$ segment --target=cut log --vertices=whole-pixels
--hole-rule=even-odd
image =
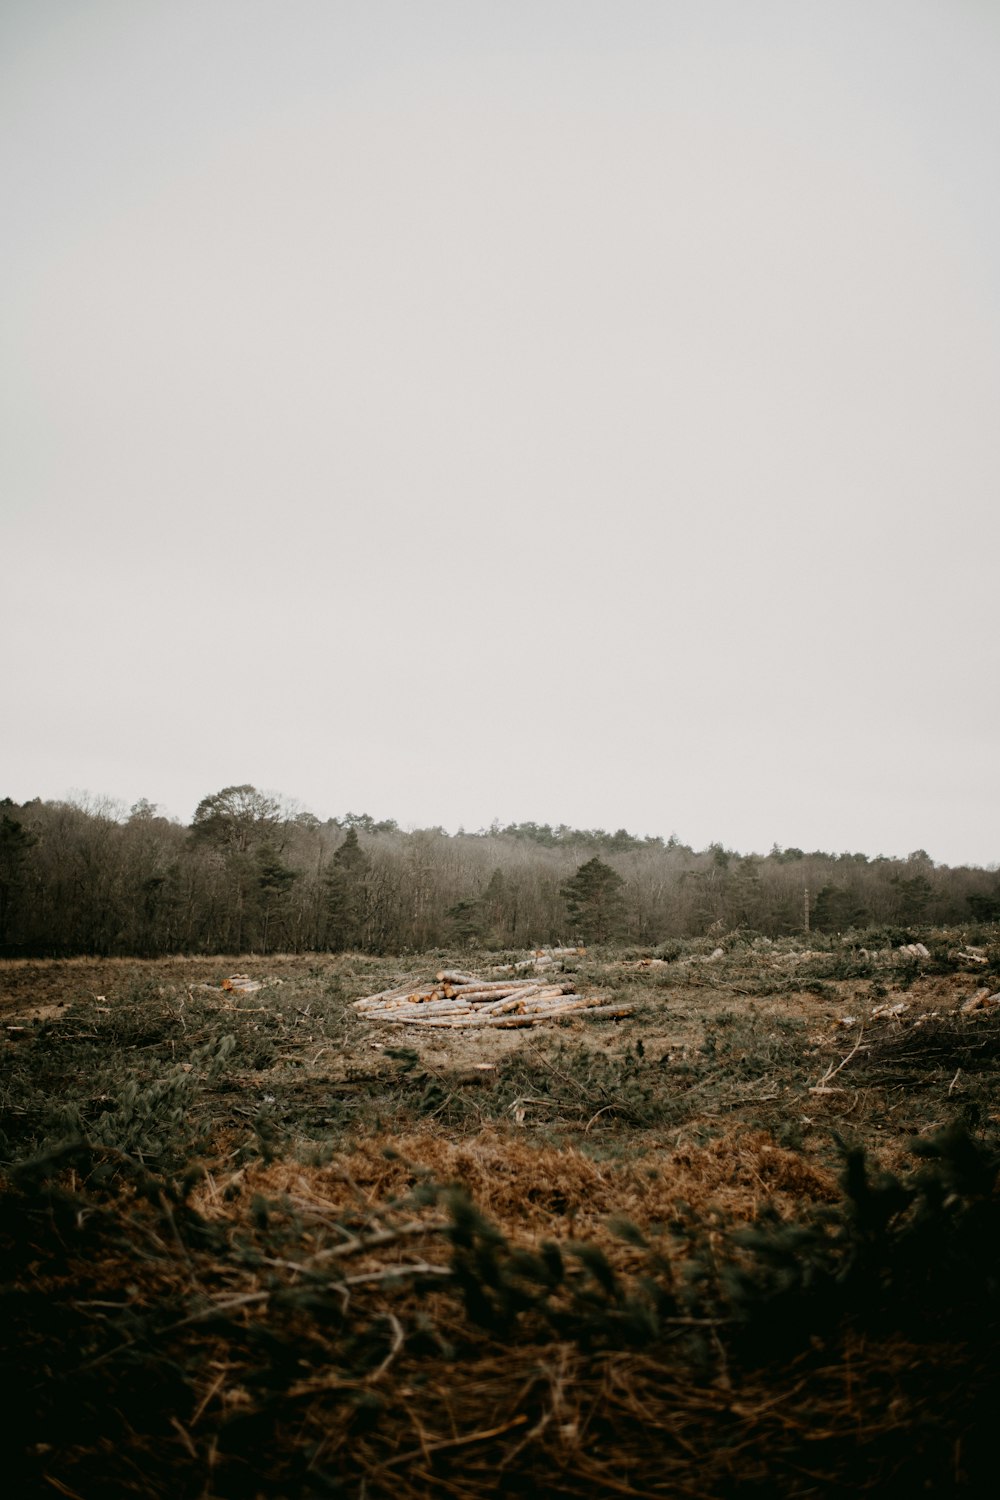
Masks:
[[[535,983],[535,979],[507,979],[490,981],[486,980],[478,980],[467,986],[461,986],[463,993],[480,992],[496,992],[512,990],[520,986],[525,987]]]
[[[405,987],[394,987],[372,995],[361,998],[351,1003],[355,1009],[364,1009],[388,1000],[403,997],[411,993],[412,986]]]
[[[525,1002],[521,997],[513,996],[483,1005],[478,1005],[476,1009],[477,1013],[484,1016],[515,1013]]]
[[[502,1010],[509,1010],[541,992],[541,986],[533,986],[525,990],[516,992],[504,997],[495,998],[478,1004],[477,1009],[484,1014],[496,1013]]]
[[[579,996],[566,996],[559,1000],[542,1001],[536,1002],[532,1001],[526,1002],[516,1013],[536,1015],[545,1015],[593,1008],[591,1001]]]
[[[509,982],[471,987],[462,987],[454,991],[456,997],[478,1003],[483,1003],[533,991],[539,987],[540,981],[530,981]]]
[[[555,988],[539,986],[521,993],[515,993],[504,999],[477,1007],[487,1013],[509,1012],[540,1001],[545,1002],[558,1003],[564,999],[569,998],[560,986]]]
[[[438,1028],[499,1027],[504,1028],[532,1026],[534,1022],[531,1017],[509,1016],[495,1016],[485,1017],[478,1013],[474,1013],[469,1017],[459,1016],[453,1018],[433,1017],[423,1022],[415,1019],[415,1024]]]
[[[482,987],[465,987],[455,990],[456,997],[472,1002],[481,1003],[501,999],[516,992],[514,986],[510,984],[488,988]]]
[[[418,1010],[414,1008],[384,1012],[369,1013],[368,1018],[378,1023],[394,1025],[426,1025],[435,1024],[442,1020],[460,1019],[466,1016],[474,1018],[476,1013],[466,1008],[455,1009],[449,1005],[439,1007],[422,1007]]]
[[[414,1008],[421,1004],[426,1003],[436,998],[444,998],[435,996],[430,992],[422,994],[405,993],[401,995],[385,999],[380,1002],[365,1007],[361,1014],[368,1015],[385,1010],[404,1008]]]

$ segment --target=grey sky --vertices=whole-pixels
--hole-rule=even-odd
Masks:
[[[0,795],[60,797],[73,788],[156,801],[185,819],[205,794],[245,779],[296,798],[322,816],[350,809],[450,827],[534,818],[766,850],[772,842],[986,863],[1000,860],[997,576],[1000,380],[1000,6],[970,0],[833,3],[354,0],[165,0],[143,5],[7,0],[0,13],[0,355],[3,680]]]

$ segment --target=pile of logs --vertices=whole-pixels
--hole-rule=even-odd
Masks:
[[[354,1008],[366,1019],[391,1024],[453,1028],[479,1026],[524,1027],[571,1013],[585,1012],[587,1016],[631,1016],[631,1007],[604,1003],[601,998],[586,998],[577,993],[572,982],[543,983],[535,979],[512,979],[489,981],[448,969],[437,974],[435,984],[412,990],[406,988],[389,990],[354,1001]]]
[[[261,982],[252,979],[246,974],[236,974],[224,979],[221,985],[221,989],[227,992],[240,993],[253,993],[262,988]]]

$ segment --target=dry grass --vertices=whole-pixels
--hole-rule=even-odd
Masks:
[[[226,1500],[282,1496],[678,1496],[980,1493],[992,1469],[981,1432],[994,1400],[990,1308],[973,1317],[967,1302],[985,1272],[968,1225],[995,1225],[995,1183],[944,1189],[970,1213],[941,1236],[912,1191],[898,1201],[872,1178],[868,1229],[842,1205],[843,1142],[864,1147],[876,1163],[913,1166],[907,1142],[959,1118],[984,1137],[997,1121],[998,1015],[960,1016],[968,975],[879,970],[874,979],[830,976],[831,956],[733,954],[713,966],[625,965],[588,954],[588,977],[638,1005],[633,1020],[482,1037],[386,1035],[350,1014],[350,999],[440,966],[442,959],[305,958],[0,965],[0,1006],[9,1025],[2,1102],[9,1176],[0,1200],[0,1246],[12,1428],[24,1441],[7,1462],[16,1495]],[[888,1297],[894,1264],[928,1291],[936,1317],[914,1322],[911,1296]],[[239,967],[269,981],[243,1002],[203,989]],[[889,1255],[870,1276],[864,1262],[881,1234]],[[908,1010],[882,1021],[872,1011],[902,998]],[[861,1290],[834,1295],[830,1266]]]

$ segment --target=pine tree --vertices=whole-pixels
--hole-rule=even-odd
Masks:
[[[17,904],[17,900],[26,883],[26,871],[28,852],[37,841],[34,835],[17,820],[4,813],[0,819],[0,945],[6,943],[12,915]]]
[[[460,900],[446,911],[446,916],[449,926],[449,936],[451,940],[464,945],[470,945],[481,941],[484,934],[484,917],[481,899],[475,898]]]
[[[822,931],[845,931],[851,928],[863,926],[869,917],[863,902],[851,888],[828,883],[818,893],[812,915],[813,926]]]
[[[324,908],[326,920],[326,940],[328,947],[335,951],[358,947],[363,940],[365,880],[369,867],[369,860],[360,845],[356,828],[351,827],[334,855],[324,878]]]
[[[595,857],[579,867],[575,875],[561,887],[560,892],[566,904],[569,916],[575,931],[587,942],[605,942],[621,934],[625,923],[625,911],[622,893],[625,883],[614,869]]]
[[[285,865],[272,844],[263,844],[257,852],[258,875],[257,881],[262,917],[261,939],[262,951],[268,952],[272,929],[287,917],[288,898],[291,887],[298,877],[298,872]]]

